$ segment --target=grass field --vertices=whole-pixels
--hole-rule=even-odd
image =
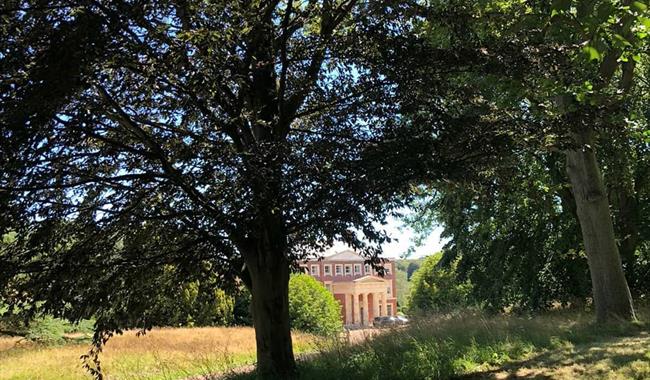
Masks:
[[[487,316],[469,313],[414,322],[411,326],[376,334],[364,334],[370,331],[355,331],[353,342],[326,342],[308,335],[294,334],[296,352],[317,352],[299,363],[301,380],[373,379],[411,380],[416,379],[511,379],[515,378],[568,380],[573,379],[650,379],[650,309],[641,307],[639,323],[622,323],[602,326],[593,324],[591,315],[567,311],[558,311],[531,318],[508,316]],[[142,338],[132,332],[113,338],[108,344],[102,359],[109,380],[126,379],[183,379],[193,376],[225,372],[254,362],[254,334],[251,328],[182,328],[178,329],[157,329]],[[79,356],[87,351],[87,344],[71,344],[59,346],[43,346],[19,342],[14,338],[0,338],[0,380],[18,379],[23,380],[72,380],[89,378],[80,367]],[[251,374],[232,375],[236,379],[251,379]]]
[[[592,316],[582,313],[561,311],[531,318],[508,316],[487,317],[479,314],[468,314],[437,318],[416,322],[412,326],[376,336],[357,344],[335,344],[300,364],[300,379],[312,380],[365,379],[411,380],[416,379],[555,379],[566,380],[617,379],[650,379],[650,330],[648,309],[642,309],[639,322],[595,326],[592,322]],[[236,380],[253,379],[250,373],[232,376]]]
[[[346,378],[363,379],[392,379],[396,380],[465,378],[470,379],[638,379],[650,379],[650,314],[645,307],[639,314],[641,322],[594,326],[591,315],[562,311],[532,318],[508,316],[487,317],[475,314],[436,318],[415,323],[410,327],[381,335],[357,345],[338,345],[322,352],[311,360],[301,363],[301,379],[317,380]]]
[[[191,376],[220,372],[254,362],[255,354],[255,340],[252,328],[176,328],[154,329],[145,336],[137,337],[133,331],[111,339],[101,357],[103,366],[109,380],[136,380],[181,379]],[[86,380],[90,378],[81,367],[80,356],[88,351],[88,343],[53,346],[44,346],[20,341],[16,338],[0,338],[0,380]],[[296,333],[294,337],[296,352],[303,352],[313,349],[314,338],[308,335]]]

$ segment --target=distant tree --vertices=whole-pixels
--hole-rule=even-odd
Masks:
[[[332,294],[319,282],[309,275],[303,274],[295,274],[291,276],[289,284],[289,307],[291,323],[292,328],[321,335],[332,335],[342,331],[341,307]]]
[[[217,287],[218,281],[213,272],[208,272],[203,278],[190,281],[181,281],[175,276],[171,267],[167,267],[160,277],[150,279],[159,290],[156,294],[152,294],[152,308],[145,313],[149,323],[160,326],[226,326],[234,323],[234,296]],[[140,327],[138,324],[132,327]]]
[[[407,276],[407,280],[410,281],[414,273],[418,270],[420,266],[418,263],[411,261],[408,265],[406,270]]]
[[[444,226],[442,235],[449,239],[443,248],[442,267],[456,263],[458,276],[472,282],[472,297],[492,311],[502,311],[507,308],[519,311],[537,311],[546,309],[558,302],[565,304],[584,303],[590,294],[587,260],[580,247],[579,228],[572,207],[573,203],[559,154],[543,157],[534,157],[522,154],[511,170],[485,173],[485,185],[465,186],[461,184],[436,185],[435,195],[414,204],[415,208],[422,211],[419,227],[425,235],[436,225]],[[424,229],[425,219],[429,219],[430,227]],[[436,210],[430,214],[424,210]]]
[[[251,303],[251,296],[250,292],[246,287],[242,287],[235,295],[235,301],[233,310],[234,324],[239,325],[250,326],[253,322],[252,318]]]
[[[413,276],[409,298],[408,306],[410,314],[422,316],[427,314],[445,312],[465,308],[470,304],[469,299],[471,287],[469,282],[459,280],[455,271],[455,265],[448,267],[441,267],[438,264],[443,254],[439,253],[426,258],[420,267]]]

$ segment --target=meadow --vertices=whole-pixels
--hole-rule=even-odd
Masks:
[[[253,329],[248,327],[229,327],[211,328],[167,328],[155,329],[138,338],[135,331],[127,331],[123,335],[112,337],[101,356],[102,365],[109,380],[155,380],[182,379],[198,375],[222,372],[253,363],[255,358],[255,341]],[[91,378],[81,367],[80,356],[88,351],[89,345],[87,340],[81,339],[81,342],[51,345],[36,344],[18,338],[0,337],[0,380],[87,380]],[[298,353],[313,350],[313,336],[295,332],[294,337],[295,348]]]
[[[413,379],[501,379],[524,378],[547,379],[650,379],[650,314],[646,308],[639,313],[639,322],[629,323],[622,322],[609,325],[595,325],[591,315],[569,311],[557,311],[530,318],[513,316],[488,316],[478,313],[465,313],[417,321],[410,327],[393,331],[355,345],[336,344],[309,360],[300,364],[301,379],[320,380],[334,380],[343,378],[408,380]],[[237,376],[241,380],[247,376]]]
[[[590,314],[572,311],[555,311],[533,317],[511,316],[490,316],[477,312],[464,312],[413,321],[411,326],[389,330],[353,331],[350,340],[323,340],[307,334],[294,333],[296,353],[311,353],[299,362],[300,378],[307,380],[336,380],[344,378],[409,380],[418,379],[501,379],[512,378],[571,379],[650,379],[650,308],[640,308],[639,322],[595,325]],[[132,330],[110,340],[101,358],[109,380],[136,379],[195,379],[199,375],[231,373],[230,378],[239,380],[255,378],[250,372],[255,358],[254,331],[246,327],[226,328],[171,328],[155,329],[146,335],[138,338]],[[0,338],[0,380],[73,380],[90,379],[81,368],[79,358],[88,348],[87,342],[58,345],[40,345],[11,338]]]

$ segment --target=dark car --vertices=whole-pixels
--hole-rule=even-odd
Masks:
[[[377,327],[384,327],[395,326],[399,324],[400,324],[397,318],[392,316],[383,316],[381,317],[375,317],[374,320],[374,326]]]
[[[396,317],[397,321],[397,324],[402,325],[407,325],[409,322],[408,318],[407,318],[403,316],[398,316]]]

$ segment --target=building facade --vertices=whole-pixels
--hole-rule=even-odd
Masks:
[[[302,269],[319,281],[330,291],[341,305],[341,314],[344,324],[348,326],[367,326],[372,325],[374,317],[381,316],[396,316],[397,308],[395,273],[394,262],[390,261],[383,263],[385,273],[382,278],[369,264],[365,264],[365,259],[351,250],[346,250],[318,260],[308,261],[301,265]]]

